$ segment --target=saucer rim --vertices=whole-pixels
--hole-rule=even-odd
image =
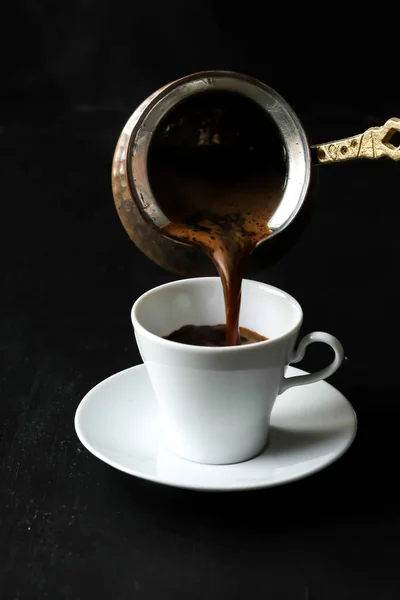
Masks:
[[[85,437],[81,429],[80,416],[86,404],[91,401],[91,397],[96,394],[97,390],[112,379],[117,378],[128,372],[145,370],[146,366],[142,363],[122,370],[107,377],[98,383],[88,391],[79,403],[74,416],[74,426],[78,439],[85,448],[98,459],[121,472],[150,482],[180,489],[208,492],[230,492],[251,491],[286,485],[306,478],[327,468],[339,460],[351,447],[357,434],[358,426],[358,420],[355,410],[347,398],[334,386],[324,380],[317,382],[333,388],[334,392],[339,395],[351,411],[353,419],[353,426],[352,433],[347,442],[340,451],[327,461],[303,473],[272,482],[245,483],[207,486],[203,484],[199,485],[192,483],[188,484],[145,474],[140,471],[124,467],[95,449]],[[204,464],[203,466],[211,469],[216,466],[220,468],[238,465],[247,465],[264,453],[265,449],[257,456],[244,462],[233,465],[214,465]],[[306,375],[308,372],[289,365],[293,375]],[[198,465],[177,455],[173,455],[189,464]]]

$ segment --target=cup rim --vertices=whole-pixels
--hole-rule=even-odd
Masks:
[[[173,348],[183,350],[187,352],[195,352],[204,354],[221,353],[248,352],[263,348],[278,342],[284,338],[289,337],[299,329],[303,320],[303,311],[298,301],[292,296],[285,291],[275,286],[254,280],[247,279],[243,279],[243,283],[256,284],[275,292],[279,292],[285,299],[293,304],[298,312],[298,318],[293,327],[278,336],[259,342],[250,344],[234,346],[214,347],[184,344],[180,342],[165,339],[151,332],[142,325],[139,321],[136,314],[140,305],[150,296],[158,292],[161,288],[174,287],[186,283],[205,281],[220,281],[220,277],[196,277],[194,278],[185,278],[159,285],[142,294],[134,303],[131,310],[131,318],[134,330],[139,332],[150,340],[155,341],[165,347]]]

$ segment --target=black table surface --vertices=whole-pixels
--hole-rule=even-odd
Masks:
[[[74,106],[18,111],[8,104],[1,125],[1,228],[0,447],[0,598],[8,599],[242,598],[247,597],[302,600],[355,598],[389,600],[400,597],[399,558],[400,513],[398,483],[400,390],[398,373],[399,305],[399,165],[388,161],[351,163],[319,169],[318,191],[310,220],[302,235],[268,266],[258,269],[257,278],[287,290],[299,300],[305,312],[303,331],[326,330],[337,336],[344,345],[347,360],[329,381],[347,396],[357,412],[360,427],[352,448],[337,463],[310,478],[280,487],[249,493],[199,493],[165,487],[123,474],[96,459],[78,442],[73,423],[76,407],[89,388],[108,376],[140,362],[128,314],[133,301],[146,290],[176,278],[147,260],[130,241],[120,223],[111,196],[110,169],[115,142],[131,111],[124,108]],[[360,132],[393,116],[385,105],[373,115],[348,109],[330,111],[327,106],[299,113],[312,139],[320,141]],[[301,366],[313,370],[326,360],[318,348],[313,348]]]

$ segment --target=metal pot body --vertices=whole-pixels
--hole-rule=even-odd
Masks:
[[[190,75],[165,86],[148,97],[134,112],[124,127],[116,147],[112,169],[112,186],[115,204],[122,223],[129,236],[139,249],[160,266],[184,276],[213,274],[214,268],[209,259],[196,249],[166,237],[160,229],[169,222],[159,206],[150,186],[147,164],[150,145],[154,134],[164,117],[179,104],[194,95],[212,91],[237,93],[258,104],[275,125],[281,141],[286,165],[286,178],[282,200],[268,223],[272,233],[267,240],[284,230],[297,215],[306,197],[310,182],[311,165],[310,150],[305,132],[300,121],[292,109],[280,95],[262,82],[244,75],[225,71],[209,71]]]

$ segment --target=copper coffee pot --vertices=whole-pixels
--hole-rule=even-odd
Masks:
[[[363,133],[344,139],[316,145],[310,147],[303,127],[294,111],[278,93],[263,83],[253,78],[232,72],[218,71],[208,71],[190,75],[167,85],[152,94],[136,109],[124,127],[116,147],[112,169],[112,187],[116,207],[123,225],[132,241],[152,260],[167,269],[183,275],[204,275],[212,273],[212,265],[205,255],[188,245],[170,239],[160,229],[170,222],[161,209],[151,189],[148,172],[148,154],[154,135],[165,122],[165,117],[179,105],[195,95],[200,95],[206,92],[231,92],[245,97],[257,104],[265,111],[265,116],[273,122],[278,133],[286,168],[286,181],[281,201],[268,224],[272,234],[260,241],[260,245],[280,233],[293,221],[305,200],[310,184],[312,165],[334,163],[357,159],[377,159],[383,157],[400,160],[400,147],[393,146],[390,142],[394,134],[400,130],[400,118],[391,118],[383,126],[370,128]],[[184,123],[171,123],[184,132],[179,138],[183,145],[231,144],[233,132],[213,130],[211,124],[207,130],[203,129],[183,131]]]

